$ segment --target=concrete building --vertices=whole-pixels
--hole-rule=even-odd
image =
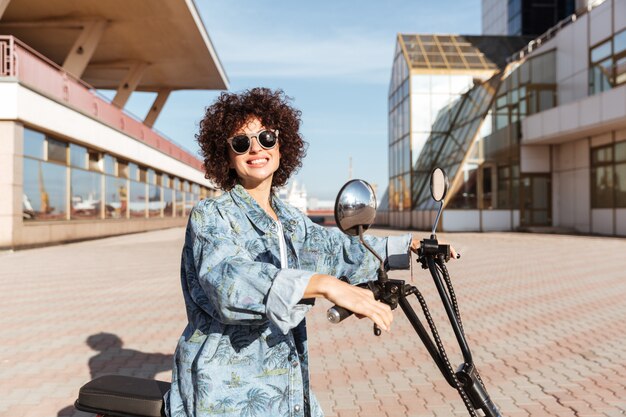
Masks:
[[[546,228],[574,232],[624,236],[626,229],[626,0],[607,0],[590,4],[510,57],[507,65],[486,81],[477,83],[438,114],[430,134],[417,160],[411,167],[411,202],[408,214],[393,209],[393,185],[389,186],[389,204],[381,209],[380,221],[391,225],[424,228],[431,227],[434,207],[429,198],[427,179],[432,167],[441,166],[447,171],[452,183],[441,225],[447,231],[533,230]]]
[[[171,91],[185,89],[226,89],[228,81],[204,26],[192,0],[112,0],[108,1],[34,0],[0,0],[0,248],[17,248],[182,225],[191,206],[200,199],[217,191],[204,177],[201,161],[193,154],[167,139],[152,128]],[[144,120],[138,120],[124,112],[123,108],[133,91],[155,91],[157,97]],[[113,89],[117,92],[112,101],[101,98],[96,89]]]

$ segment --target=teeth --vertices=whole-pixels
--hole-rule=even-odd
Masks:
[[[256,165],[261,164],[267,161],[265,160],[267,159],[257,159],[255,160],[249,161],[250,164],[254,164]]]

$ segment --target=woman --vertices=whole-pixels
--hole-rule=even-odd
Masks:
[[[338,280],[337,276],[346,276],[352,284],[376,279],[377,261],[356,239],[312,223],[304,214],[283,202],[272,192],[275,188],[286,184],[291,174],[301,165],[305,144],[299,132],[300,112],[291,107],[283,92],[257,88],[238,94],[223,93],[206,111],[197,138],[202,150],[206,176],[226,191],[220,197],[201,201],[191,212],[182,255],[181,278],[188,319],[188,324],[179,341],[175,356],[171,390],[165,397],[167,414],[172,417],[209,415],[216,414],[232,416],[323,416],[322,411],[309,389],[309,383],[306,327],[304,317],[316,298],[322,297],[371,320],[385,330],[389,330],[393,318],[390,307],[373,299],[371,292]],[[385,254],[397,264],[386,266],[408,268],[410,235],[390,238],[367,237],[368,242],[378,253]]]

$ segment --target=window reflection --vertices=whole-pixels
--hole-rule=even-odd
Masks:
[[[47,140],[47,160],[59,162],[65,164],[67,163],[67,143],[48,137]]]
[[[97,173],[86,171],[79,169],[71,169],[71,208],[70,217],[73,219],[93,219],[100,218],[101,202],[101,175]]]
[[[26,220],[53,220],[66,219],[67,211],[66,194],[67,196],[66,176],[67,168],[61,165],[35,160],[28,158],[24,158],[23,173],[24,171],[23,198],[23,218]]]
[[[77,144],[64,142],[25,127],[23,138],[23,196],[22,201],[23,219],[27,221],[43,220],[94,219],[122,219],[130,217],[136,218],[186,215],[197,201],[213,193],[198,184],[171,178],[168,174],[157,172],[150,168],[120,160],[110,155]]]
[[[147,184],[135,181],[130,181],[130,198],[129,209],[131,218],[145,217],[146,213],[145,213],[147,205],[146,192],[146,185]]]
[[[42,160],[45,159],[44,154],[45,134],[26,128],[24,130],[24,134],[23,155],[28,156]]]
[[[107,176],[105,178],[105,217],[108,218],[118,219],[127,217],[128,196],[127,181],[126,179]]]
[[[75,167],[82,168],[86,168],[87,154],[87,149],[82,146],[74,144],[70,144],[70,164]]]
[[[163,209],[162,193],[162,189],[160,186],[151,184],[149,187],[149,192],[148,213],[149,217],[161,217]]]
[[[462,184],[449,203],[449,208],[464,209],[477,209],[477,181],[478,165],[476,164],[466,163],[462,169],[463,175],[462,180]]]

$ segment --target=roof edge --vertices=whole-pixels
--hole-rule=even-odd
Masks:
[[[208,51],[214,61],[224,85],[224,89],[229,90],[229,80],[225,72],[220,59],[213,45],[203,20],[199,13],[194,0],[185,0],[185,2],[191,15],[195,22],[204,41]]]

